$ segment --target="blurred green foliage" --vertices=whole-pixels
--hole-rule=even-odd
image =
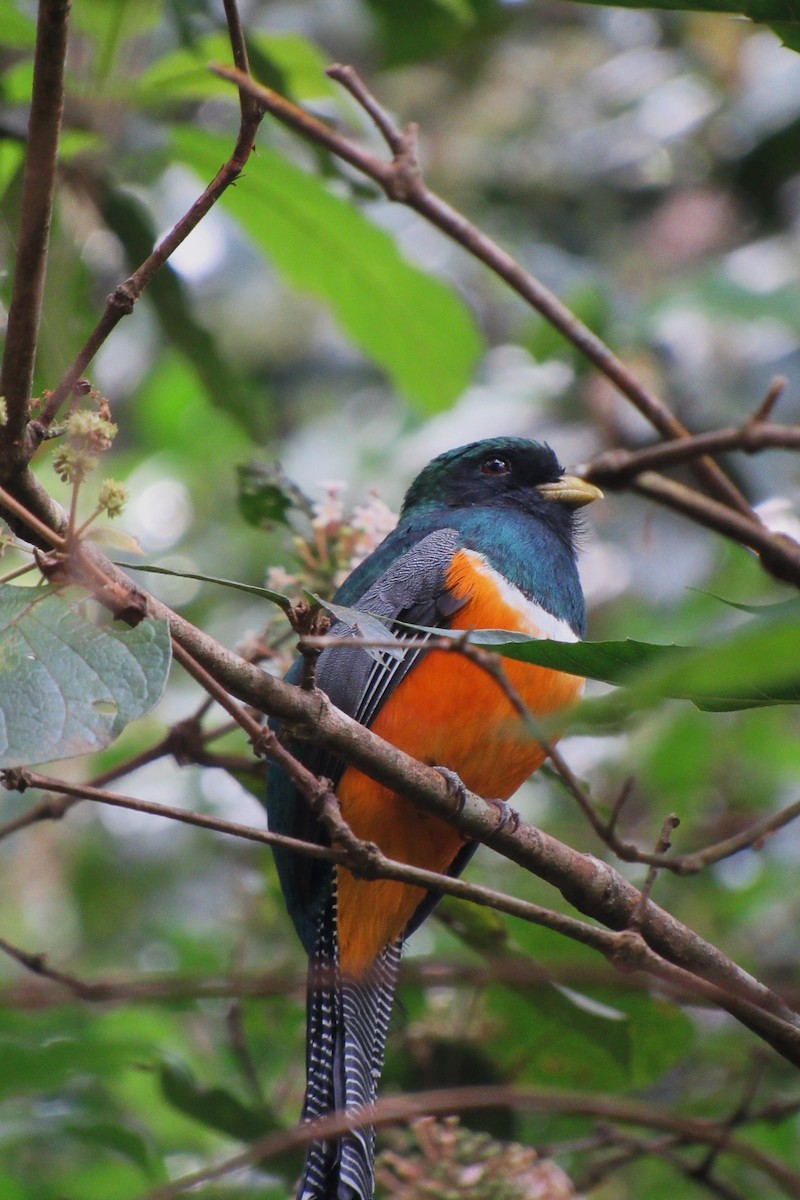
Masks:
[[[767,27],[696,12],[481,0],[364,0],[296,5],[254,0],[244,12],[255,74],[385,153],[363,114],[322,73],[325,62],[352,62],[399,121],[417,120],[428,182],[557,291],[698,429],[740,421],[757,406],[775,372],[799,377],[800,60]],[[344,168],[266,120],[244,176],[172,259],[90,368],[121,431],[103,470],[125,480],[133,498],[122,524],[155,566],[263,585],[267,566],[295,569],[278,480],[291,479],[315,502],[331,480],[348,480],[352,504],[375,485],[395,508],[409,479],[437,451],[496,432],[548,438],[567,465],[609,445],[648,441],[643,421],[560,338],[464,253]],[[0,1193],[11,1200],[127,1200],[296,1121],[303,1085],[302,955],[287,921],[271,861],[263,849],[162,820],[82,803],[60,823],[42,822],[0,842],[0,935],[84,980],[113,979],[126,999],[84,1002],[0,957]],[[639,1097],[683,1114],[726,1118],[759,1077],[751,1109],[797,1096],[795,1076],[771,1056],[759,1067],[755,1039],[721,1013],[678,1005],[576,945],[531,925],[448,905],[413,938],[408,958],[432,959],[446,969],[436,986],[408,976],[389,1048],[384,1089],[508,1081]],[[52,388],[98,317],[106,296],[193,201],[230,151],[237,126],[237,99],[204,65],[228,57],[220,8],[209,0],[75,0],[62,157],[36,384]],[[592,688],[561,747],[607,811],[628,776],[635,780],[620,832],[649,850],[670,810],[682,817],[673,845],[681,853],[735,833],[799,797],[800,740],[795,706],[709,714],[682,700],[649,702],[631,710],[608,704],[607,688]],[[582,561],[593,640],[705,646],[704,673],[716,653],[737,684],[796,678],[796,623],[779,611],[771,623],[719,602],[772,605],[788,598],[748,553],[624,493],[592,508]],[[767,983],[796,1000],[800,941],[796,879],[800,842],[794,826],[689,880],[661,873],[653,897]],[[34,34],[30,5],[0,0],[0,300],[9,301]],[[263,820],[254,779],[158,759],[116,786],[150,798],[256,824]],[[146,576],[164,600],[228,645],[253,646],[273,612],[262,601],[184,577]],[[531,1145],[547,1144],[577,1181],[599,1168],[592,1121],[506,1111],[471,1115],[464,1123]],[[768,522],[799,532],[797,460],[773,452],[728,464]],[[114,770],[197,710],[196,693],[177,672],[159,706],[84,765],[86,778]],[[705,1186],[653,1152],[634,1156],[589,1193],[598,1198],[708,1196]],[[544,769],[514,800],[524,815],[578,848],[605,853],[558,782]],[[291,1156],[201,1190],[200,1195],[285,1196],[299,1160]],[[469,876],[554,908],[567,907],[545,884],[482,850]],[[740,1123],[739,1135],[796,1171],[797,1115]],[[770,1198],[786,1194],[752,1165],[722,1153],[713,1168],[727,1194]],[[767,5],[749,11],[796,45],[794,13]],[[45,445],[34,466],[54,495],[67,502]],[[2,793],[0,820],[17,818],[37,797]],[[505,981],[507,963],[539,964],[536,982]],[[228,731],[210,744],[219,753],[243,754],[243,739]],[[797,392],[789,387],[779,415],[798,420]],[[89,514],[99,481],[87,480],[80,504]],[[691,1167],[704,1151],[675,1149]],[[479,982],[446,976],[451,963]]]

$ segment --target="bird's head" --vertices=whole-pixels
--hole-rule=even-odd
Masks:
[[[555,454],[548,445],[527,439],[510,437],[498,437],[475,442],[443,453],[432,460],[410,486],[404,500],[401,517],[423,507],[512,509],[540,517],[550,524],[563,522],[569,526],[575,510],[601,497],[602,493],[597,487],[575,476],[566,475]]]

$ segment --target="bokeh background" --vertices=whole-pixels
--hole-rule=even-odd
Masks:
[[[799,420],[800,58],[767,29],[733,17],[602,8],[561,2],[335,0],[327,3],[242,3],[255,74],[383,154],[364,114],[323,75],[326,63],[351,62],[398,122],[417,121],[427,182],[553,289],[698,431],[739,422],[755,409],[776,373],[790,380],[778,415]],[[363,504],[373,488],[396,511],[409,480],[438,451],[498,432],[547,439],[568,467],[613,444],[642,445],[652,437],[643,420],[551,328],[462,250],[323,153],[302,144],[267,118],[244,176],[185,243],[91,366],[90,379],[109,400],[120,435],[83,504],[105,474],[124,480],[132,498],[121,524],[152,564],[262,584],[269,566],[296,572],[290,529],[249,525],[240,509],[240,464],[277,462],[314,502],[342,480],[345,506]],[[297,1117],[303,1077],[302,957],[284,913],[269,855],[256,847],[140,814],[80,804],[61,822],[43,822],[0,843],[0,934],[83,979],[111,978],[175,995],[101,1005],[78,1001],[0,957],[0,1189],[8,1200],[131,1198]],[[755,1040],[719,1013],[677,1006],[576,947],[532,927],[448,905],[411,942],[409,966],[441,966],[438,984],[410,971],[388,1052],[386,1090],[501,1080],[645,1097],[684,1112],[725,1115],[752,1083],[763,1102],[791,1094],[789,1068],[758,1056]],[[230,151],[237,126],[237,99],[205,66],[228,58],[221,6],[204,0],[75,0],[61,171],[37,374],[40,389],[54,386],[98,317],[106,296],[186,209]],[[602,803],[634,776],[622,828],[648,848],[669,811],[682,817],[674,845],[684,851],[735,831],[799,795],[800,732],[793,708],[710,715],[676,701],[620,720],[599,703],[579,713],[562,749]],[[746,552],[643,501],[618,493],[588,513],[581,560],[592,637],[704,643],[743,620],[715,596],[751,604],[786,598]],[[690,880],[661,876],[655,899],[773,986],[797,996],[799,832],[791,825],[757,851],[746,851]],[[710,1194],[651,1152],[608,1174],[590,1124],[503,1111],[467,1119],[496,1136],[549,1146],[585,1192],[600,1199]],[[0,0],[0,288],[8,300],[31,72],[32,6]],[[121,785],[128,793],[262,825],[257,783],[160,759]],[[250,648],[271,614],[267,604],[193,580],[149,577],[155,594],[229,646]],[[797,460],[775,453],[730,461],[735,479],[773,527],[800,532]],[[85,779],[143,750],[198,707],[197,692],[177,670],[163,703],[99,757],[52,768]],[[581,850],[605,852],[557,781],[543,771],[517,797],[521,813]],[[545,885],[483,851],[469,876],[553,907],[566,907]],[[297,1160],[243,1172],[203,1196],[284,1196]],[[791,1163],[800,1130],[794,1115],[750,1127],[753,1142]],[[447,972],[493,972],[522,955],[545,968],[542,984],[452,980]],[[746,1195],[784,1195],[764,1178],[721,1160],[719,1175]],[[0,818],[11,821],[32,799],[3,793]],[[37,463],[41,479],[66,503],[44,448]],[[276,994],[234,1002],[235,980]]]

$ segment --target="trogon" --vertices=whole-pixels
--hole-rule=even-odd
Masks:
[[[389,621],[432,627],[510,630],[572,642],[584,636],[586,610],[576,565],[576,511],[602,494],[586,481],[566,475],[549,446],[525,439],[504,437],[475,442],[439,455],[420,473],[407,492],[396,528],[345,580],[334,600]],[[346,869],[276,848],[275,859],[287,907],[310,961],[307,1017],[305,1121],[336,1111],[353,1114],[375,1101],[402,944],[435,906],[437,894],[396,881],[355,879]],[[459,653],[408,648],[402,657],[351,646],[329,646],[318,659],[317,682],[336,706],[418,760],[454,772],[466,788],[488,799],[507,800],[546,757],[504,690],[485,670]],[[344,818],[358,838],[377,843],[387,856],[437,872],[458,875],[475,848],[457,830],[309,743],[288,741],[291,750],[309,769],[333,782]],[[370,1200],[374,1193],[373,1130],[369,1128],[310,1143],[298,1196],[303,1200]],[[581,678],[507,659],[503,664],[508,681],[535,718],[573,705],[583,688]],[[269,769],[267,805],[271,829],[319,844],[327,841],[319,822],[286,775],[274,765]],[[339,622],[331,630],[332,636],[352,634]],[[298,680],[297,666],[287,678]]]

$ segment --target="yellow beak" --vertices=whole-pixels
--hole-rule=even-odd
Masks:
[[[578,508],[603,498],[603,492],[596,486],[577,476],[563,475],[559,480],[539,485],[536,489],[541,496],[546,499],[559,502],[573,508]]]

